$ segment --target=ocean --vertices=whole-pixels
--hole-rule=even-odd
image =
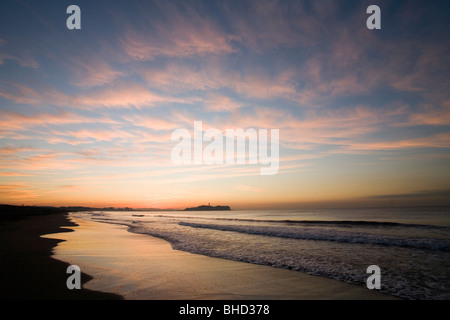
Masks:
[[[100,211],[71,213],[74,217],[96,221],[127,225],[130,232],[145,234],[165,239],[175,249],[203,255],[293,270],[366,287],[366,281],[370,275],[366,269],[373,264],[380,267],[381,292],[405,299],[450,299],[450,207],[412,208],[321,209],[311,210],[245,210],[223,211]]]

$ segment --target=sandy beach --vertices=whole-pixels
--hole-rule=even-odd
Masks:
[[[216,258],[174,250],[169,243],[161,239],[145,235],[128,232],[126,226],[95,222],[78,219],[71,219],[73,232],[55,233],[43,236],[47,239],[60,239],[53,251],[53,257],[66,263],[78,265],[81,270],[94,278],[83,285],[82,291],[87,289],[96,292],[108,292],[117,294],[127,299],[172,300],[234,299],[239,300],[251,299],[272,300],[298,300],[319,299],[332,300],[336,299],[349,300],[359,299],[366,300],[393,299],[393,297],[361,287],[354,286],[343,282],[305,274],[300,272]]]
[[[59,236],[71,231],[75,224],[68,219],[65,213],[42,214],[37,210],[32,209],[33,214],[23,214],[22,209],[12,213],[2,212],[0,219],[0,281],[1,285],[0,300],[19,299],[43,300],[68,299],[121,299],[120,295],[93,291],[88,289],[78,290],[68,290],[66,286],[67,277],[66,270],[69,264],[51,257],[53,248],[62,240],[56,239],[42,238],[41,235],[58,232]],[[82,271],[81,278],[83,284],[93,278]]]

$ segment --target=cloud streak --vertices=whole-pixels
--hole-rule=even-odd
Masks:
[[[52,21],[55,6],[42,13],[36,4],[27,4],[27,10],[15,13],[25,28],[12,28],[16,24],[5,14],[5,30],[0,35],[0,172],[3,187],[0,200],[76,198],[82,195],[120,196],[120,188],[139,191],[135,198],[118,202],[144,201],[146,190],[158,191],[157,203],[177,202],[176,192],[166,186],[179,185],[181,195],[192,194],[192,190],[210,190],[211,194],[238,199],[241,193],[251,194],[254,198],[283,189],[285,200],[292,201],[305,185],[319,182],[327,186],[328,196],[334,200],[341,190],[355,190],[348,181],[337,182],[343,158],[351,168],[368,168],[351,182],[364,184],[367,179],[377,179],[380,168],[390,165],[411,171],[405,174],[380,173],[379,193],[406,176],[415,181],[421,181],[419,171],[427,172],[434,177],[418,185],[417,189],[438,188],[448,185],[444,162],[450,154],[450,100],[448,92],[448,76],[450,72],[450,47],[442,29],[446,24],[437,4],[429,3],[419,14],[414,12],[417,1],[383,4],[383,29],[376,33],[365,28],[365,2],[351,4],[339,1],[250,1],[212,3],[208,1],[174,2],[155,1],[123,3],[111,2],[94,18],[84,14],[84,28],[78,33],[66,33]],[[252,166],[175,166],[170,158],[172,148],[171,131],[184,128],[192,133],[195,120],[203,121],[203,129],[215,128],[224,133],[226,129],[280,129],[280,171],[271,183],[259,178],[259,168]],[[93,12],[105,4],[101,1],[86,8]]]

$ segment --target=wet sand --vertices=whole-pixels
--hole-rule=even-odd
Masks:
[[[66,240],[57,244],[53,257],[66,263],[78,265],[82,271],[94,277],[83,285],[83,289],[115,293],[127,299],[176,300],[230,299],[243,300],[247,299],[268,300],[348,299],[352,300],[369,299],[394,299],[393,297],[371,290],[330,279],[309,275],[299,272],[198,255],[172,249],[171,245],[164,240],[146,235],[137,234],[128,232],[126,226],[95,222],[77,219],[71,219],[77,226],[71,227],[74,232],[47,235],[46,238]]]
[[[0,300],[35,300],[84,299],[88,300],[97,299],[122,299],[116,294],[98,292],[86,289],[80,290],[67,290],[66,282],[68,275],[66,271],[69,264],[52,258],[52,249],[62,240],[43,238],[40,235],[56,232],[60,234],[69,233],[70,229],[60,228],[65,227],[71,228],[76,225],[67,218],[67,213],[61,212],[49,213],[41,208],[13,208],[8,212],[10,208],[3,207],[0,218]],[[81,278],[82,284],[93,278],[82,272]]]

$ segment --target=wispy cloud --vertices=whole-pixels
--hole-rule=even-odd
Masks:
[[[101,123],[112,124],[117,122],[106,117],[89,117],[63,110],[59,110],[54,113],[35,113],[30,115],[8,110],[0,111],[1,118],[0,123],[2,130],[21,130],[33,127],[45,127],[53,125],[64,125],[80,123],[86,124],[87,123]]]
[[[69,105],[69,100],[67,95],[49,86],[44,89],[37,90],[25,85],[18,83],[14,83],[7,89],[0,89],[0,96],[15,103],[36,106],[36,105],[49,104],[63,106]]]
[[[125,51],[130,58],[140,60],[152,60],[160,56],[167,57],[176,57],[181,58],[193,56],[202,56],[214,54],[228,54],[234,52],[232,42],[236,37],[223,32],[214,20],[184,3],[175,3],[161,2],[159,6],[160,16],[147,20],[148,26],[153,32],[150,34],[143,33],[129,26],[126,30],[122,42]]]
[[[173,97],[159,95],[138,84],[129,84],[131,85],[116,86],[104,88],[97,90],[95,90],[85,94],[76,96],[72,98],[72,105],[83,108],[92,109],[97,107],[118,108],[126,107],[127,108],[136,107],[134,108],[151,107],[156,106],[171,102],[185,102],[185,100]]]
[[[189,100],[168,96],[165,96],[155,93],[143,86],[136,83],[121,85],[114,84],[110,86],[102,87],[93,89],[86,92],[75,94],[67,94],[50,87],[46,87],[39,91],[21,84],[17,84],[13,85],[12,90],[0,90],[0,96],[17,104],[22,104],[36,106],[42,106],[47,105],[71,108],[75,108],[91,110],[98,108],[138,108],[158,106],[169,103],[185,103]]]
[[[426,137],[417,138],[401,140],[391,141],[383,141],[370,143],[360,143],[356,142],[350,146],[351,149],[366,150],[394,150],[416,148],[450,148],[450,133],[446,133],[444,134],[439,134]]]
[[[435,126],[450,125],[450,100],[446,100],[441,106],[432,105],[428,104],[424,106],[418,112],[410,114],[408,125],[426,125]]]
[[[120,188],[128,189],[126,196],[135,200],[150,199],[166,204],[177,201],[176,185],[185,197],[195,195],[191,190],[206,190],[219,197],[237,197],[242,193],[257,198],[266,193],[274,194],[279,185],[311,184],[319,180],[328,187],[328,195],[335,200],[337,189],[355,190],[346,180],[333,190],[335,178],[341,170],[336,164],[344,158],[351,166],[367,168],[364,177],[354,177],[356,185],[382,166],[400,166],[419,182],[418,172],[409,168],[424,166],[423,172],[433,172],[433,178],[416,187],[424,189],[446,185],[447,175],[438,173],[450,152],[450,101],[448,91],[450,48],[441,27],[448,23],[436,9],[440,6],[431,2],[417,14],[417,1],[384,4],[383,29],[378,32],[365,28],[365,2],[249,0],[238,2],[173,2],[155,1],[123,3],[117,2],[92,4],[91,10],[104,7],[94,18],[88,14],[83,16],[83,30],[71,33],[55,24],[52,5],[44,13],[33,3],[18,3],[13,17],[21,17],[24,28],[13,28],[17,24],[5,14],[5,31],[0,37],[0,173],[3,183],[0,199],[74,199],[95,194],[121,196]],[[203,130],[214,128],[224,133],[226,129],[280,129],[280,169],[273,185],[260,183],[258,166],[175,166],[170,158],[172,148],[171,131],[183,127],[192,133],[195,120],[203,121]],[[405,178],[400,175],[384,175],[385,186]],[[294,200],[301,187],[296,187],[281,196]]]
[[[26,184],[2,184],[0,187],[0,199],[10,199],[14,201],[19,200],[23,200],[28,201],[39,197],[39,192],[34,188],[30,185]]]
[[[36,175],[23,173],[15,172],[0,172],[0,176],[9,177],[31,176],[35,176]]]
[[[71,82],[73,85],[81,87],[94,87],[106,85],[114,82],[115,80],[123,75],[123,72],[116,70],[109,64],[101,58],[94,59],[91,57],[83,59],[76,57],[72,57],[70,61],[70,69],[73,75],[73,79]]]
[[[14,61],[23,67],[27,67],[37,69],[39,66],[38,62],[32,56],[25,54],[25,56],[23,51],[21,55],[19,55],[12,53],[7,53],[8,43],[5,39],[0,39],[0,65],[1,65],[5,64],[7,60],[11,60]]]

